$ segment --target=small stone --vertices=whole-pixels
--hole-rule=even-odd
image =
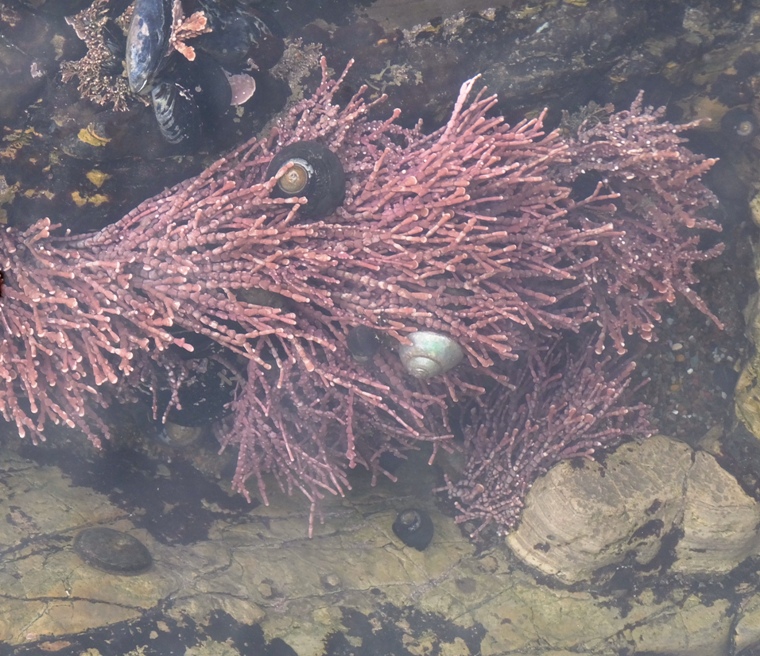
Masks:
[[[518,558],[528,565],[567,584],[592,578],[596,570],[633,558],[641,565],[649,564],[660,553],[665,535],[682,535],[674,547],[676,558],[673,570],[686,575],[726,573],[760,548],[760,505],[745,493],[734,477],[723,469],[713,456],[702,451],[695,452],[687,444],[662,436],[655,436],[638,443],[624,444],[608,457],[604,467],[595,462],[577,470],[568,462],[559,463],[535,483],[528,495],[520,526],[507,536],[507,543]]]
[[[711,574],[728,572],[747,557],[757,552],[760,541],[760,506],[742,488],[735,478],[721,467],[717,460],[706,452],[697,451],[686,478],[684,515],[682,522],[683,536],[674,549],[677,559],[673,566],[673,570],[689,574]]]
[[[329,590],[334,590],[340,587],[341,583],[341,580],[339,576],[333,573],[329,573],[322,577],[322,583],[325,588]]]
[[[259,584],[257,589],[260,595],[265,599],[271,599],[274,595],[274,591],[271,585],[267,583],[263,582]]]
[[[482,570],[489,573],[494,573],[498,570],[499,564],[497,559],[492,555],[487,555],[481,558],[480,558],[478,562]]]

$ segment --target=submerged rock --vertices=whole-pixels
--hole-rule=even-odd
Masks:
[[[566,460],[553,468],[530,491],[520,526],[506,538],[510,548],[526,564],[567,584],[590,579],[603,568],[624,562],[647,566],[658,558],[674,560],[670,570],[684,574],[712,574],[728,572],[750,555],[757,553],[760,542],[760,506],[744,492],[734,477],[723,469],[711,454],[695,451],[684,443],[662,436],[656,436],[642,442],[623,445],[602,464],[595,462],[578,467]]]

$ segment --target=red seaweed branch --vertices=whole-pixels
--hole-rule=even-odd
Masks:
[[[6,227],[0,239],[0,262],[6,281],[0,305],[0,411],[20,432],[41,440],[47,422],[77,426],[96,443],[108,430],[92,408],[112,402],[115,388],[130,382],[143,367],[169,368],[168,355],[175,349],[193,350],[181,335],[201,335],[248,362],[248,377],[234,405],[235,416],[222,444],[240,448],[234,486],[242,492],[250,475],[259,479],[259,492],[266,498],[261,476],[273,471],[286,490],[301,489],[314,506],[323,493],[343,494],[346,468],[360,465],[382,474],[378,456],[386,452],[401,454],[422,440],[447,443],[447,405],[496,385],[510,391],[526,371],[537,372],[531,353],[582,329],[596,332],[595,351],[610,342],[619,353],[625,351],[627,334],[650,339],[661,306],[681,295],[711,317],[694,289],[693,264],[718,253],[698,248],[698,230],[719,228],[698,213],[714,199],[698,178],[713,162],[686,151],[677,128],[637,103],[570,138],[543,129],[542,116],[510,126],[494,112],[497,100],[471,79],[463,85],[448,123],[430,134],[397,125],[398,109],[382,121],[373,118],[385,98],[367,103],[364,87],[342,107],[334,99],[345,75],[332,79],[323,61],[323,80],[312,96],[292,107],[266,138],[250,140],[196,176],[148,200],[113,225],[87,235],[63,235],[45,218],[24,232]],[[321,200],[310,193],[285,196],[280,182],[297,174],[293,160],[270,168],[278,153],[298,142],[333,151],[342,168],[340,204],[318,212]],[[405,368],[398,354],[422,331],[434,332],[463,351],[461,365],[425,379]],[[507,422],[510,435],[528,431],[537,441],[556,439],[534,434],[540,402],[525,394],[525,427]],[[619,440],[619,429],[593,438],[595,449]],[[512,515],[471,511],[509,526]],[[595,432],[591,421],[570,423],[567,430]],[[603,405],[582,415],[618,416]],[[582,358],[577,361],[600,377],[602,369]],[[472,464],[464,480],[474,489],[477,485]],[[531,471],[543,471],[552,458],[543,458]],[[354,347],[357,340],[371,344],[366,353]],[[556,437],[554,419],[545,428]]]

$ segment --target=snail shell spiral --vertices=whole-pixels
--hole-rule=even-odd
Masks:
[[[722,117],[720,125],[721,131],[723,135],[729,143],[738,144],[748,142],[755,138],[760,130],[760,126],[753,112],[748,109],[735,108],[730,110]]]
[[[269,166],[266,173],[267,178],[275,177],[283,167],[288,166],[278,179],[273,193],[277,197],[285,198],[292,197],[306,197],[308,202],[298,211],[301,216],[309,218],[322,218],[332,213],[342,204],[345,197],[346,183],[345,172],[337,155],[324,145],[314,141],[301,141],[290,144],[276,153]]]
[[[407,336],[411,343],[398,346],[398,353],[402,363],[407,372],[416,378],[425,379],[445,373],[453,368],[461,362],[464,356],[464,352],[459,344],[451,338],[445,335],[431,331],[417,331]]]

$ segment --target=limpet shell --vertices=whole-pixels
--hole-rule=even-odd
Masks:
[[[93,527],[82,530],[74,539],[73,549],[84,562],[92,567],[114,574],[123,575],[137,575],[145,572],[151,567],[153,560],[149,551],[145,545],[136,538],[127,533],[106,527]]]

